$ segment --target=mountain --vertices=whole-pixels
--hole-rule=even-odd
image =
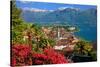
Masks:
[[[26,11],[24,8],[21,15],[24,20],[28,22],[33,22],[34,24],[34,22],[42,24],[48,24],[46,23],[50,24],[58,22],[62,24],[63,23],[73,24],[76,25],[91,24],[95,24],[96,26],[97,19],[96,15],[97,17],[97,10],[93,8],[85,10],[82,10],[78,8],[74,8],[62,7],[64,8],[59,8],[55,10],[45,10],[33,8],[34,9],[27,9]]]

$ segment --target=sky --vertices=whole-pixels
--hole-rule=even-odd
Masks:
[[[51,3],[45,2],[41,2],[27,1],[16,1],[16,3],[17,7],[22,9],[23,8],[35,8],[40,9],[51,10],[55,10],[62,7],[71,7],[78,8],[83,10],[91,8],[96,8],[96,6],[94,5],[79,5],[73,4],[69,4],[55,3]]]

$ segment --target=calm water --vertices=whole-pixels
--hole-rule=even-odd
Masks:
[[[83,39],[90,41],[96,41],[97,39],[97,27],[95,26],[91,27],[84,25],[80,26],[79,25],[80,31],[78,32],[73,33],[77,36],[82,38]]]

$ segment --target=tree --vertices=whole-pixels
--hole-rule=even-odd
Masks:
[[[16,7],[16,3],[15,0],[12,0],[11,3],[11,22],[12,26],[15,26],[21,24],[23,20],[22,20],[20,16],[21,12],[21,10]]]
[[[13,0],[11,2],[11,37],[12,43],[16,43],[14,42],[21,43],[22,41],[22,37],[23,39],[22,34],[23,33],[21,33],[23,29],[23,26],[24,28],[26,24],[23,24],[23,21],[20,16],[21,12],[21,10],[16,7],[16,2],[17,1]]]
[[[82,41],[79,41],[76,45],[74,49],[74,53],[78,55],[85,56],[83,55],[88,56],[89,56],[93,59],[90,60],[96,60],[97,56],[96,57],[96,52],[93,48],[93,44],[89,42],[81,40]]]

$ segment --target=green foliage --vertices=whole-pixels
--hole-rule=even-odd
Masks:
[[[88,54],[88,51],[89,53],[92,49],[92,47],[91,43],[84,41],[80,41],[76,44],[75,49],[76,53],[78,50],[78,53],[83,54]]]
[[[25,23],[12,27],[12,39],[14,43],[25,43],[25,41],[23,40],[24,34],[23,36],[24,30],[25,32],[28,28],[28,24],[26,23]]]
[[[14,26],[21,24],[23,20],[20,18],[21,10],[16,7],[16,3],[15,0],[11,1],[11,10],[12,8],[11,13],[11,22],[12,20],[11,24]]]
[[[52,46],[52,48],[55,43],[55,41],[51,39],[47,38],[41,38],[39,44],[39,46],[43,48],[47,46]]]
[[[82,41],[79,41],[76,45],[74,49],[74,52],[79,55],[84,55],[89,56],[93,59],[91,60],[96,60],[96,51],[94,51],[92,44],[89,42],[81,40]]]
[[[15,43],[15,42],[18,43],[22,43],[23,42],[22,39],[22,34],[23,24],[23,20],[20,18],[21,10],[20,11],[17,7],[16,9],[16,4],[15,0],[11,1],[11,10],[12,8],[11,13],[11,24],[12,24],[11,28],[12,38],[12,42]]]
[[[90,55],[95,62],[97,59],[97,52],[96,51],[92,51],[91,50]]]

